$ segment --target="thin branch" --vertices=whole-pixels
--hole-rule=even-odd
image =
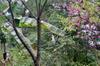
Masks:
[[[45,1],[42,7],[41,8],[40,16],[41,16],[44,9],[46,5],[48,0],[45,0]]]
[[[14,17],[12,10],[11,3],[9,0],[7,0],[9,4],[11,14],[12,22],[11,22],[14,30],[16,33],[16,34],[24,46],[30,54],[32,58],[35,65],[36,66],[35,62],[36,63],[35,57],[31,50],[30,49],[23,40],[20,36],[15,26],[15,22]]]
[[[39,2],[38,8],[39,6],[39,12],[37,13],[40,13],[41,5],[41,0]],[[39,17],[39,14],[38,15]]]
[[[37,18],[39,16],[39,12],[40,10],[38,5],[39,5],[37,0],[35,0],[36,7],[37,11]]]
[[[42,7],[41,6],[41,0],[38,5],[37,0],[35,0],[37,9],[37,56],[36,60],[37,58],[37,63],[38,65],[36,66],[40,66],[40,47],[41,43],[40,45],[41,39],[41,23],[40,18],[42,14],[44,8],[47,2],[47,0],[45,0],[45,1]]]
[[[31,11],[27,6],[24,1],[20,0],[24,6],[26,10],[27,9],[28,9],[30,14],[31,14],[33,19],[34,17],[36,20],[36,18],[32,13]]]

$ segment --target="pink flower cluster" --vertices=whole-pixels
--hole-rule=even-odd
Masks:
[[[73,2],[82,3],[84,1],[82,0],[72,0]]]
[[[91,23],[89,19],[90,15],[89,17],[89,12],[84,8],[80,6],[80,8],[76,8],[72,5],[75,3],[76,4],[82,5],[81,2],[82,4],[83,0],[72,0],[66,5],[67,13],[68,11],[68,16],[73,16],[70,18],[71,22],[74,22],[76,27],[77,27],[78,31],[78,34],[76,34],[80,37],[79,38],[87,40],[87,41],[89,45],[90,46],[95,48],[99,46],[95,46],[97,45],[100,45],[100,31],[97,30],[99,29],[96,24],[97,23]],[[100,6],[97,6],[96,9],[98,11],[100,11]],[[99,39],[98,41],[96,40]]]
[[[100,6],[97,6],[96,9],[98,11],[100,11]]]
[[[67,5],[66,7],[68,11],[68,15],[71,16],[77,15],[80,14],[80,9],[76,8],[71,7],[73,6]]]

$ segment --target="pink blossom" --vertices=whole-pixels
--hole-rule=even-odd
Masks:
[[[72,6],[69,4],[67,4],[66,7],[68,11],[72,10]]]
[[[82,3],[83,0],[72,0],[73,2]]]
[[[78,15],[80,13],[80,9],[76,8],[74,8],[70,5],[72,4],[68,4],[67,6],[66,4],[66,7],[68,11],[68,15],[71,16]]]
[[[76,2],[80,3],[84,0],[76,0]]]
[[[100,38],[100,35],[97,37]]]
[[[77,22],[76,25],[78,27],[80,27],[80,22]]]
[[[71,16],[78,15],[80,12],[80,10],[75,8],[72,8],[68,10],[68,15]]]
[[[100,11],[100,6],[97,6],[96,9],[98,11]]]

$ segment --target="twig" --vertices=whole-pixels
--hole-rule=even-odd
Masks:
[[[32,13],[31,11],[24,2],[25,1],[20,0],[24,6],[26,10],[27,8],[32,16],[32,18],[36,19],[36,18]]]

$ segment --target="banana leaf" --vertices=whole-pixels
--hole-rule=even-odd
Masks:
[[[47,22],[43,21],[41,21],[41,25],[42,29],[47,30],[48,30],[53,33],[60,36],[64,36],[65,34],[66,33],[62,30],[58,28]],[[18,27],[22,27],[20,28],[27,27],[36,27],[37,25],[37,23],[35,19],[34,18],[22,17],[20,20]],[[16,22],[16,24],[17,24],[17,23]]]

